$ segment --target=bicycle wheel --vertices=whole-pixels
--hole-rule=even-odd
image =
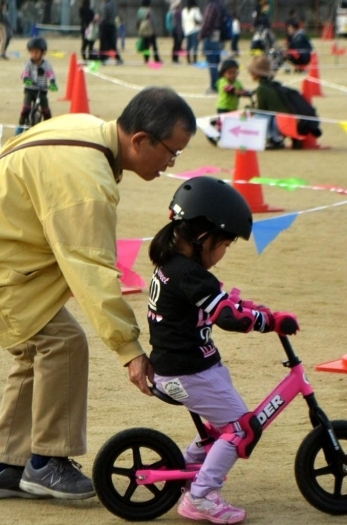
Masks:
[[[40,108],[34,107],[30,116],[30,125],[33,126],[41,122],[42,118],[42,114]]]
[[[142,521],[154,519],[169,511],[179,499],[185,480],[171,481],[165,481],[148,485],[137,485],[136,480],[136,471],[143,468],[162,469],[185,469],[185,462],[182,454],[178,447],[169,437],[158,431],[146,428],[131,428],[118,433],[109,439],[99,451],[94,461],[92,477],[96,493],[103,505],[112,513],[124,519],[131,521]]]
[[[331,422],[333,428],[340,445],[345,452],[345,459],[338,465],[333,465],[329,457],[329,450],[326,446],[326,438],[322,428],[320,425],[312,430],[306,437],[301,444],[296,455],[295,466],[295,473],[296,481],[301,492],[305,499],[313,506],[319,510],[326,513],[336,515],[347,514],[347,457],[346,453],[347,449],[347,421],[341,420],[337,420]]]

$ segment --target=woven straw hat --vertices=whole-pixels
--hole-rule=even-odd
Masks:
[[[252,62],[250,66],[248,68],[249,72],[262,77],[266,77],[270,78],[274,76],[275,72],[271,67],[271,61],[264,55],[260,56],[258,56],[254,57]]]

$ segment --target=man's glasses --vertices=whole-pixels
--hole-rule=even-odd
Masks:
[[[178,150],[175,152],[164,142],[157,136],[151,132],[148,132],[152,137],[165,147],[168,152],[172,155],[172,157],[169,162],[173,162],[181,154],[183,150]]]

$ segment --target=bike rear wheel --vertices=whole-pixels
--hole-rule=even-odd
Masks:
[[[305,499],[314,507],[323,512],[334,515],[340,515],[347,514],[347,421],[341,420],[331,422],[333,428],[336,436],[345,454],[344,459],[337,464],[332,461],[332,455],[326,444],[326,437],[325,433],[320,425],[313,429],[306,437],[301,444],[296,455],[295,466],[295,473],[296,481],[301,492]]]
[[[112,513],[124,519],[131,521],[144,521],[154,519],[169,511],[177,502],[181,494],[181,490],[186,480],[167,481],[146,485],[137,485],[136,480],[136,471],[140,469],[185,469],[185,461],[179,448],[169,437],[158,431],[146,428],[132,428],[120,432],[109,439],[99,451],[94,461],[92,478],[95,490],[102,504]]]

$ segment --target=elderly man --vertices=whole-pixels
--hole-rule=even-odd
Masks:
[[[117,352],[123,365],[128,367],[130,380],[145,394],[152,395],[148,383],[153,377],[152,367],[139,342],[139,329],[132,309],[122,297],[116,267],[116,212],[119,199],[118,185],[124,170],[130,170],[146,181],[153,180],[169,167],[174,167],[176,158],[196,131],[195,117],[187,103],[170,88],[150,87],[141,91],[131,100],[117,120],[107,122],[87,114],[68,114],[45,121],[6,143],[0,152],[2,180],[0,191],[0,240],[1,244],[0,271],[0,345],[14,357],[14,364],[7,380],[0,410],[0,497],[53,497],[71,499],[83,499],[94,495],[92,481],[80,471],[80,465],[69,459],[69,455],[83,455],[86,451],[86,426],[88,375],[88,345],[84,331],[65,307],[72,293],[100,337],[110,349]]]

